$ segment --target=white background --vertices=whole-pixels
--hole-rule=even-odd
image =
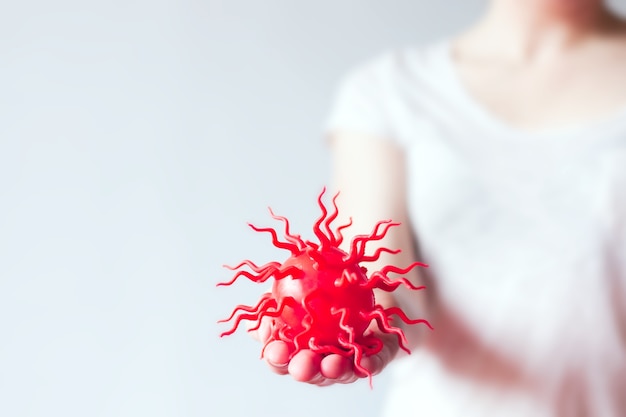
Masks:
[[[216,289],[214,284],[232,277],[221,265],[249,258],[257,262],[283,260],[286,254],[273,248],[267,235],[253,233],[244,223],[271,225],[267,205],[292,219],[295,230],[307,236],[318,211],[314,200],[328,178],[328,154],[323,141],[323,125],[338,81],[349,68],[391,47],[421,44],[455,32],[476,18],[485,1],[366,0],[304,1],[285,0],[21,1],[0,1],[0,416],[302,416],[375,416],[380,409],[389,376],[376,377],[373,391],[364,383],[320,389],[271,374],[259,359],[260,346],[242,333],[221,340],[217,335],[227,327],[215,323],[240,303],[253,304],[263,288],[241,281],[237,286]]]

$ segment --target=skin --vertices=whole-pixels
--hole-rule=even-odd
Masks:
[[[586,125],[605,119],[626,108],[626,84],[623,77],[626,72],[626,22],[610,12],[601,0],[500,0],[492,2],[491,7],[478,24],[456,38],[453,43],[453,59],[460,81],[473,99],[501,122],[518,129],[532,132]]]
[[[626,108],[626,22],[609,12],[604,2],[599,0],[493,0],[480,22],[453,40],[453,60],[460,80],[475,101],[502,122],[520,130],[534,131],[593,123]],[[405,172],[402,152],[387,138],[366,136],[352,132],[333,132],[330,142],[333,159],[333,185],[342,192],[339,203],[340,213],[351,213],[355,226],[348,230],[352,235],[370,233],[372,224],[381,219],[390,218],[401,222],[402,226],[393,229],[379,245],[393,248],[402,248],[402,254],[383,257],[373,265],[367,265],[369,270],[375,270],[387,264],[407,265],[413,262],[414,249],[406,209],[404,190]],[[356,372],[348,359],[335,355],[321,356],[306,350],[299,352],[290,362],[287,346],[276,340],[265,349],[265,358],[270,369],[277,374],[290,375],[296,380],[320,386],[353,382],[365,376]],[[396,338],[381,334],[385,346],[380,354],[363,360],[363,365],[375,374],[381,372],[396,356],[399,350]],[[422,291],[403,295],[404,305],[428,306]],[[425,334],[416,333],[423,326],[414,326],[406,331],[413,350]],[[376,295],[378,304],[388,307],[400,303],[392,294],[380,293]],[[267,321],[253,336],[262,341],[266,340],[270,330]],[[418,270],[406,276],[414,282],[420,282]],[[415,316],[428,318],[432,311],[420,311]]]

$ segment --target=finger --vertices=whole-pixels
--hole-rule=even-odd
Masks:
[[[362,358],[360,365],[371,373],[371,375],[375,375],[381,372],[386,365],[381,357],[377,353],[376,355],[368,356]],[[355,370],[362,378],[369,375],[363,375],[361,371]]]
[[[324,387],[332,385],[336,383],[338,383],[334,380],[327,379],[322,377],[320,382],[314,384],[319,387]]]
[[[394,335],[384,335],[380,337],[383,344],[381,351],[374,355],[368,356],[364,356],[361,360],[360,365],[371,373],[371,375],[377,375],[392,361],[398,349],[397,340]],[[365,377],[370,375],[364,375],[363,372],[355,369],[355,373],[361,377]]]
[[[336,383],[343,384],[350,384],[355,382],[360,379],[358,375],[357,375],[353,372],[348,372],[341,377],[335,380]]]
[[[287,343],[280,341],[271,341],[265,348],[263,356],[272,371],[278,374],[284,375],[288,373],[288,368],[290,352]]]
[[[299,352],[289,361],[288,370],[292,377],[298,381],[305,382],[311,382],[320,372],[321,356],[310,350],[303,350]]]
[[[346,357],[336,354],[330,354],[322,359],[320,366],[320,374],[327,378],[335,380],[343,377],[346,373],[351,371],[351,360]]]
[[[318,372],[313,378],[306,382],[312,385],[315,385],[320,387],[327,386],[334,384],[334,381],[326,378],[323,376]]]
[[[265,342],[269,337],[271,333],[272,319],[268,317],[263,317],[257,329],[251,330],[253,322],[246,322],[247,332],[255,339],[261,342]]]

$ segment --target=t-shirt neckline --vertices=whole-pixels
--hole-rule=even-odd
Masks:
[[[435,59],[439,62],[441,70],[448,83],[448,89],[463,106],[465,111],[469,112],[473,117],[490,130],[500,134],[516,138],[523,138],[527,140],[531,138],[543,139],[570,138],[583,135],[588,136],[589,131],[596,133],[622,125],[626,130],[626,104],[595,121],[591,121],[578,124],[572,124],[560,127],[554,127],[534,129],[527,129],[515,126],[497,116],[471,95],[461,80],[454,63],[451,39],[446,38],[434,46]]]

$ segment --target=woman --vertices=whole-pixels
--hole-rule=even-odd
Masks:
[[[334,163],[334,187],[341,191],[340,209],[355,218],[354,234],[367,233],[377,220],[389,218],[403,222],[381,245],[404,250],[401,255],[383,257],[378,264],[406,265],[417,259],[431,266],[408,277],[418,284],[428,280],[428,290],[415,293],[377,294],[377,302],[387,306],[399,304],[413,317],[427,317],[436,329],[431,332],[419,326],[410,326],[413,355],[395,360],[395,383],[386,413],[390,416],[626,416],[626,22],[611,12],[602,0],[492,0],[485,16],[474,27],[457,37],[424,48],[399,51],[378,58],[350,74],[342,85],[329,125]],[[289,361],[286,345],[277,341],[270,343],[264,353],[271,369],[311,384],[353,383],[359,377],[348,360],[334,355],[322,357],[304,350]],[[397,340],[387,337],[382,353],[366,359],[366,367],[377,374],[398,356]]]

